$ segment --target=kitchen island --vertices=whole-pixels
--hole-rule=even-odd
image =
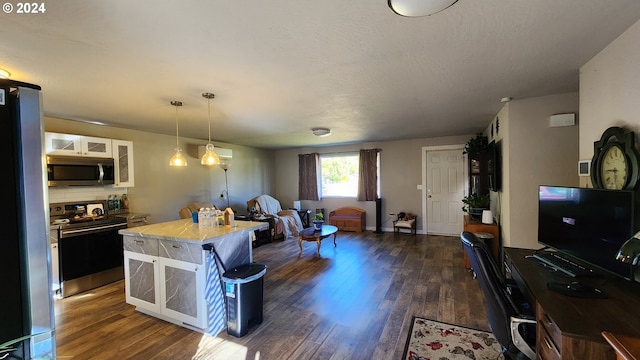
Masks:
[[[137,311],[198,331],[216,335],[218,328],[212,329],[210,324],[224,322],[225,312],[209,315],[209,308],[223,304],[222,285],[220,275],[227,269],[252,262],[252,242],[255,230],[266,228],[268,224],[260,222],[235,221],[235,226],[202,227],[188,219],[179,220],[119,230],[123,237],[126,302],[135,306]]]

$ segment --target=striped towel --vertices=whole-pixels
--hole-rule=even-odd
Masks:
[[[205,297],[208,304],[208,327],[206,332],[208,335],[215,336],[222,330],[226,328],[225,319],[226,321],[226,315],[224,299],[219,274],[215,257],[213,251],[210,250],[207,263],[207,278],[205,290]]]

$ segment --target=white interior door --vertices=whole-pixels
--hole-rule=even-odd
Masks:
[[[464,195],[464,159],[461,148],[451,150],[435,150],[426,152],[426,177],[427,233],[442,235],[459,235],[463,228],[462,199]]]

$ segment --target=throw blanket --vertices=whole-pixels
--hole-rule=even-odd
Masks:
[[[294,237],[299,235],[299,231],[303,229],[302,222],[296,210],[282,210],[281,206],[278,200],[268,195],[261,195],[254,199],[259,207],[259,212],[266,214],[270,214],[274,217],[275,223],[275,229],[277,234],[281,234],[284,233],[285,237]]]
[[[299,236],[299,231],[303,229],[302,222],[296,210],[283,210],[278,212],[275,218],[281,221],[277,221],[278,227],[281,223],[286,237]]]
[[[280,211],[282,210],[281,206],[278,200],[268,195],[259,195],[255,200],[259,206],[261,212],[267,214],[272,214],[276,215]]]

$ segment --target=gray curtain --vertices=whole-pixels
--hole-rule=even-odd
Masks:
[[[359,201],[374,201],[378,198],[377,189],[377,185],[378,181],[377,176],[377,161],[379,149],[369,149],[365,150],[360,150],[359,159],[359,179],[357,199]]]
[[[318,173],[319,157],[318,153],[313,153],[309,154],[299,154],[299,193],[298,200],[312,200],[319,201],[318,190]]]

